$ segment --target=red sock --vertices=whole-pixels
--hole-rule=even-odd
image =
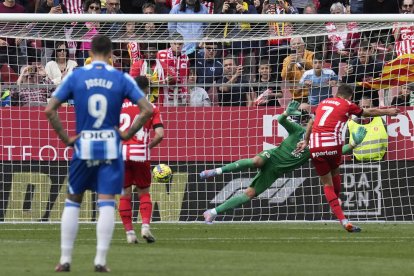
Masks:
[[[132,219],[132,213],[131,200],[131,196],[121,196],[120,198],[119,209],[119,213],[123,224],[126,231],[128,231],[133,230]]]
[[[341,221],[346,218],[345,217],[342,210],[340,204],[339,206],[338,198],[335,193],[334,187],[325,185],[324,188],[325,196],[330,206],[332,211],[339,220]]]
[[[139,198],[140,202],[140,212],[143,224],[150,224],[152,213],[152,204],[151,197],[149,193],[144,193],[146,194],[141,194]]]
[[[336,175],[332,177],[333,185],[335,193],[339,200],[340,197],[341,189],[341,178],[339,174],[337,175]]]

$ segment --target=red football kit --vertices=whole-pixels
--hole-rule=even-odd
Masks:
[[[394,23],[393,33],[395,33],[397,29],[399,32],[399,34],[397,38],[396,37],[395,45],[394,49],[397,54],[397,56],[400,56],[406,54],[410,54],[414,53],[414,27],[403,23],[396,23],[395,25]]]
[[[327,174],[333,169],[337,168],[341,164],[342,148],[342,131],[348,120],[351,115],[361,116],[363,110],[355,104],[347,100],[340,98],[329,98],[322,101],[318,106],[315,112],[315,117],[311,135],[309,147],[313,163],[318,174],[322,176]]]
[[[164,71],[164,79],[169,77],[172,79],[169,81],[170,87],[163,87],[163,94],[160,93],[160,102],[166,104],[174,100],[174,94],[177,93],[180,99],[187,99],[188,87],[186,86],[189,73],[189,69],[190,65],[189,58],[185,54],[181,54],[177,56],[174,54],[171,48],[164,50],[160,50],[157,54],[157,59],[160,63]],[[164,81],[161,78],[160,81]]]
[[[125,178],[124,187],[128,187],[132,185],[135,185],[140,188],[146,188],[150,186],[151,182],[150,157],[150,148],[149,150],[150,134],[151,128],[154,129],[163,125],[159,109],[153,104],[153,115],[135,135],[129,141],[123,141],[123,154],[125,162]],[[139,107],[128,100],[125,100],[122,107],[120,118],[120,131],[127,131],[140,113]]]

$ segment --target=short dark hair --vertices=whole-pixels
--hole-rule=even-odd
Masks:
[[[112,49],[112,43],[110,39],[107,36],[103,35],[96,35],[92,40],[92,44],[91,49],[92,53],[97,54],[108,55],[111,53]]]
[[[156,6],[154,3],[150,2],[147,2],[143,4],[142,7],[142,11],[144,11],[144,9],[150,8],[154,9],[155,12]]]
[[[271,61],[267,58],[262,58],[261,60],[260,58],[259,65],[260,66],[265,65],[271,67],[270,62]]]
[[[361,41],[358,48],[359,48],[359,50],[361,49],[368,50],[371,46],[369,42],[367,41]]]
[[[99,5],[100,9],[101,7],[101,1],[99,0],[86,0],[83,5],[83,10],[86,14],[88,12],[89,8],[89,7],[91,4],[95,4]]]
[[[135,81],[140,89],[143,90],[144,90],[149,87],[149,81],[147,77],[145,76],[137,76],[135,79]]]
[[[341,96],[347,98],[353,95],[353,89],[350,85],[346,84],[342,84],[338,87],[337,96]]]
[[[66,58],[69,59],[69,51],[67,43],[64,41],[58,41],[55,43],[55,47],[54,49],[51,58],[52,56],[52,60],[56,60],[57,56],[58,49],[61,45],[65,45]]]
[[[323,61],[324,59],[324,57],[322,53],[318,52],[314,54],[313,59],[314,60]]]

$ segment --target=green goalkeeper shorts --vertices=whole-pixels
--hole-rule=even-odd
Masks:
[[[264,192],[267,189],[280,177],[280,173],[277,170],[276,163],[276,158],[271,150],[266,150],[256,155],[262,158],[265,162],[265,164],[260,170],[251,183],[250,187],[254,188],[257,196]]]

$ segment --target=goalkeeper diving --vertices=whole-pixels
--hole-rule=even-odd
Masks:
[[[250,159],[242,159],[219,168],[203,171],[199,174],[201,179],[205,179],[229,172],[236,172],[251,168],[258,168],[260,169],[252,181],[250,185],[242,194],[234,196],[215,208],[207,210],[203,213],[206,223],[212,223],[217,215],[246,203],[262,193],[272,185],[275,181],[286,173],[291,172],[305,163],[308,162],[311,156],[308,148],[305,148],[302,152],[296,153],[296,147],[298,142],[302,140],[306,130],[301,124],[306,124],[309,119],[309,114],[303,111],[298,110],[300,103],[295,101],[291,101],[284,112],[278,117],[278,121],[287,131],[289,135],[278,147],[269,150],[265,150]],[[359,144],[363,141],[367,132],[365,128],[360,126],[355,133],[352,133],[353,141],[349,144],[344,145],[342,149],[343,154],[349,153]],[[289,120],[288,116],[297,120],[299,124]]]

